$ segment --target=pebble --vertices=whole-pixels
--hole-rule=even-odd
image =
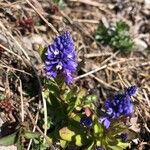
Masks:
[[[145,0],[144,3],[146,8],[150,9],[150,0]]]
[[[144,41],[140,39],[136,38],[135,40],[134,38],[135,48],[140,51],[141,51],[145,50],[148,46],[145,41]]]

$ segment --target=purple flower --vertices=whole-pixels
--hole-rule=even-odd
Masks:
[[[100,146],[98,148],[97,146],[95,150],[104,150],[104,148]]]
[[[91,117],[85,117],[81,118],[80,122],[83,126],[90,127],[92,126],[92,121]]]
[[[125,94],[121,94],[115,95],[113,100],[106,100],[105,104],[105,108],[107,116],[109,116],[109,118],[117,118],[123,115],[124,116],[130,116],[128,115],[132,114],[133,110],[133,104],[132,104],[130,96],[128,94],[124,93]]]
[[[123,142],[127,141],[128,139],[128,134],[127,133],[123,133],[119,136]]]
[[[108,128],[110,124],[110,120],[113,119],[119,118],[121,116],[125,116],[125,117],[129,116],[133,113],[134,109],[133,111],[133,105],[131,100],[131,96],[135,94],[137,88],[135,87],[137,86],[132,86],[128,88],[124,93],[120,94],[114,95],[114,98],[112,99],[107,99],[104,104],[105,112],[105,116],[104,116],[99,119],[101,123],[103,123],[106,128]]]
[[[49,45],[46,53],[45,68],[46,75],[48,78],[53,77],[57,77],[57,75],[63,75],[65,82],[68,83],[68,84],[73,82],[73,74],[76,72],[77,68],[77,61],[75,49],[74,43],[69,32],[66,32],[61,35],[55,38],[53,43]]]

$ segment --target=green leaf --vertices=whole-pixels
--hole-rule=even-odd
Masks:
[[[73,113],[69,116],[69,117],[75,121],[78,122],[80,122],[81,118],[81,113],[80,115]]]
[[[112,137],[108,136],[110,137],[107,136],[105,139],[105,141],[108,145],[112,146],[116,146],[118,143],[118,139],[117,141],[116,137]]]
[[[117,145],[123,148],[124,149],[126,149],[130,144],[126,142],[127,143],[119,141]]]
[[[61,128],[59,131],[59,135],[63,141],[64,140],[70,142],[75,142],[75,145],[79,146],[86,145],[84,144],[88,143],[89,139],[86,138],[86,134],[84,129],[84,127],[82,131],[82,127],[80,128],[79,129],[79,125],[78,123],[78,127],[73,126],[65,127]]]
[[[74,91],[75,92],[73,97],[69,99],[68,107],[67,109],[69,116],[70,114],[75,108],[81,104],[81,100],[82,100],[86,93],[87,92],[83,89],[81,90],[77,93]],[[70,98],[70,95],[69,96]]]
[[[92,142],[87,148],[87,150],[93,150],[94,142]]]
[[[122,150],[126,149],[129,145],[130,144],[126,142],[125,144],[125,142],[121,142],[121,140],[119,140],[113,139],[115,140],[111,140],[111,144],[109,140],[108,146],[110,149],[115,150]]]
[[[17,150],[23,150],[22,137],[21,135],[19,138],[18,136],[16,147],[17,145]]]
[[[112,127],[111,125],[109,129],[107,132],[107,136],[109,137],[113,137],[117,135],[122,133],[123,132],[127,129],[127,126],[124,125],[123,121],[119,122],[119,120],[115,120],[111,123]],[[120,118],[120,120],[123,120],[123,118]]]
[[[70,115],[75,108],[76,108],[77,98],[72,98],[68,106],[67,111],[69,115]]]
[[[117,146],[110,146],[109,144],[108,149],[109,150],[123,150],[123,148],[120,148],[122,147],[115,145]]]
[[[38,49],[38,52],[40,56],[43,61],[45,60],[45,56],[46,48],[42,47],[42,45],[40,45]]]
[[[75,138],[75,144],[78,146],[82,146],[83,144],[82,143],[82,139],[81,135],[76,135]]]
[[[85,105],[90,104],[96,102],[97,98],[97,96],[95,95],[90,95],[86,97],[84,103]]]
[[[7,146],[12,145],[16,143],[18,139],[18,131],[14,132],[14,133],[4,137],[0,138],[0,145],[5,146]]]
[[[103,134],[103,130],[104,132],[103,127],[100,123],[96,122],[94,125],[94,133],[99,135],[101,137]]]
[[[68,127],[63,127],[63,128],[59,130],[59,134],[62,139],[66,141],[72,141],[72,139],[75,134],[75,132],[70,130]]]
[[[67,101],[71,101],[69,100],[73,97],[76,97],[77,91],[78,90],[77,87],[72,88],[74,89],[70,89],[70,90],[66,95],[65,100]]]
[[[27,139],[35,139],[40,137],[40,134],[36,132],[25,131],[24,135],[23,136]]]
[[[49,80],[44,81],[47,83],[45,83],[46,89],[44,92],[45,99],[46,97],[48,100],[49,96],[49,93],[51,93],[57,97],[61,96],[60,95],[60,90],[57,84],[54,80],[51,79]]]
[[[68,142],[64,140],[60,140],[60,145],[64,150],[66,148],[68,143],[66,143]]]
[[[47,98],[47,109],[48,107],[47,112],[49,117],[48,118],[48,124],[50,128],[52,124],[54,126],[59,126],[59,125],[62,121],[67,120],[66,104],[63,102],[64,101],[58,98],[53,94],[49,92],[48,94],[49,96]]]

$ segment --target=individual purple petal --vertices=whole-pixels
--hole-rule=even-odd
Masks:
[[[107,117],[103,117],[99,119],[100,124],[101,123],[108,129],[110,125],[110,122],[108,118]]]

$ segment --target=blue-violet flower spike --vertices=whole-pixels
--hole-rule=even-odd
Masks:
[[[132,102],[131,97],[132,96],[136,93],[137,88],[136,86],[132,86],[128,88],[125,92],[121,94],[117,94],[111,99],[107,99],[104,104],[105,114],[104,116],[100,117],[99,121],[107,128],[109,128],[111,119],[116,119],[122,116],[128,117],[129,116],[133,113],[134,110]]]
[[[68,83],[68,84],[73,82],[73,74],[76,72],[77,68],[77,60],[74,43],[71,36],[69,32],[67,32],[69,31],[65,32],[59,36],[55,38],[53,43],[49,45],[46,53],[45,68],[46,75],[48,78],[53,77],[55,78],[58,75],[63,75],[65,82]]]
[[[83,126],[90,127],[92,126],[92,121],[91,117],[85,117],[81,118],[80,122]]]
[[[137,87],[135,86],[130,86],[132,87],[128,87],[126,91],[127,92],[129,96],[134,96],[137,90]]]

